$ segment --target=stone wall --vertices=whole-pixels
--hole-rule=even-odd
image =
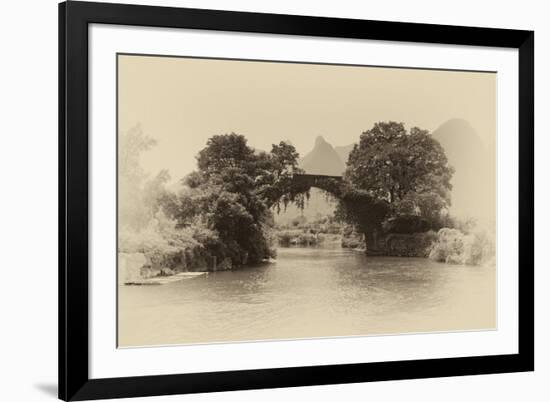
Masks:
[[[420,257],[426,257],[428,256],[433,243],[437,238],[437,234],[431,230],[427,232],[406,234],[390,233],[380,236],[379,237],[377,247],[381,254],[389,256]]]

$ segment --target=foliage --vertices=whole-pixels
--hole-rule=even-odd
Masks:
[[[198,222],[191,226],[181,229],[176,229],[176,222],[166,217],[160,210],[151,221],[144,227],[136,231],[128,228],[122,229],[119,234],[119,251],[130,253],[140,252],[144,254],[148,262],[148,268],[152,274],[160,274],[167,269],[175,271],[198,269],[207,269],[212,263],[212,255],[208,246],[219,241],[217,235],[212,231],[204,227]]]
[[[426,219],[422,217],[415,215],[401,215],[399,216],[390,218],[384,221],[382,225],[382,228],[385,233],[391,233],[404,234],[419,233],[428,231],[430,229],[430,222]]]
[[[365,234],[373,231],[381,229],[382,220],[387,216],[389,209],[389,205],[386,200],[378,199],[368,191],[357,189],[349,185],[343,192],[336,209],[335,215],[340,221],[347,222],[355,226],[358,231]]]
[[[291,220],[289,224],[277,225],[276,230],[276,237],[279,245],[286,247],[291,245],[302,246],[316,246],[325,241],[336,242],[341,240],[342,224],[336,221],[335,217],[318,213],[313,219],[309,220],[304,216],[298,216]]]
[[[303,207],[309,189],[295,183],[293,175],[304,172],[298,168],[298,154],[292,145],[282,142],[272,146],[271,152],[257,152],[248,146],[245,137],[233,133],[214,136],[209,139],[205,148],[197,155],[197,170],[188,175],[183,181],[185,188],[177,194],[167,190],[165,185],[169,179],[168,171],[162,171],[150,179],[140,167],[140,154],[155,145],[154,141],[142,134],[141,128],[137,127],[121,138],[121,147],[119,180],[121,190],[119,250],[145,253],[152,268],[191,269],[201,265],[211,266],[212,260],[229,267],[258,262],[274,256],[272,231],[273,219],[271,209],[293,202]]]
[[[118,150],[119,154],[118,169],[118,201],[119,223],[121,227],[138,230],[146,226],[154,214],[150,193],[157,186],[149,182],[148,176],[140,166],[140,158],[142,153],[152,148],[155,144],[154,140],[144,135],[141,127],[137,125],[124,134],[120,136]],[[165,179],[165,175],[163,174],[153,180],[154,183]]]
[[[197,160],[198,171],[208,177],[223,174],[226,169],[239,169],[246,173],[251,173],[254,165],[254,150],[247,145],[247,141],[243,136],[233,133],[226,135],[215,135],[208,140],[205,148],[198,153]]]
[[[146,256],[149,271],[153,273],[161,273],[167,270],[182,270],[207,269],[212,265],[214,256],[225,247],[220,240],[218,233],[205,226],[201,220],[192,220],[182,227],[173,217],[174,213],[180,210],[182,205],[177,195],[167,190],[165,186],[170,177],[167,171],[163,170],[151,178],[141,167],[140,162],[142,153],[152,148],[157,143],[142,133],[140,126],[136,126],[120,137],[119,152],[119,223],[118,252],[141,253]]]
[[[281,203],[285,206],[292,202],[302,207],[307,196],[307,187],[297,186],[293,178],[294,174],[305,173],[298,166],[299,155],[293,146],[284,142],[273,144],[270,153],[262,152],[255,152],[253,148],[248,147],[246,137],[233,133],[222,135],[215,135],[209,139],[206,146],[197,156],[198,170],[187,177],[184,182],[191,187],[195,187],[206,182],[223,185],[227,191],[238,193],[253,192],[269,207],[279,208]]]
[[[222,259],[230,258],[234,266],[257,262],[274,256],[271,232],[273,225],[272,207],[278,207],[281,202],[285,205],[291,202],[303,205],[305,195],[304,189],[295,187],[292,179],[294,174],[302,172],[298,167],[298,155],[293,146],[283,142],[273,145],[270,153],[256,152],[248,145],[244,136],[233,133],[210,137],[206,146],[197,156],[197,170],[186,177],[183,181],[187,188],[175,200],[169,198],[161,200],[164,210],[182,224],[197,219],[217,234],[223,247],[218,247],[215,251],[216,256]]]
[[[455,264],[480,265],[494,263],[495,247],[494,238],[491,237],[488,231],[482,229],[478,229],[468,234],[466,234],[457,229],[451,228],[443,228],[438,232],[438,236],[432,247],[429,258],[433,260],[443,262]]]
[[[478,221],[474,218],[460,218],[447,215],[444,221],[444,226],[447,227],[457,229],[466,234],[471,234],[477,230],[479,230],[479,226]],[[487,227],[487,230],[491,229]],[[494,232],[494,226],[492,229]]]
[[[278,224],[276,229],[283,230],[289,230],[298,229],[316,234],[316,233],[331,234],[340,234],[342,229],[342,223],[337,221],[337,220],[334,216],[324,215],[318,212],[315,217],[309,219],[305,216],[301,215],[297,216],[290,220],[290,222],[286,224]]]
[[[233,133],[211,137],[197,156],[197,169],[182,180],[184,187],[178,194],[166,189],[166,184],[170,179],[168,171],[161,171],[151,177],[140,167],[140,155],[156,144],[137,126],[121,137],[119,149],[119,251],[144,253],[152,270],[182,270],[209,269],[214,265],[232,267],[259,262],[274,256],[274,240],[280,244],[317,245],[326,236],[340,234],[343,222],[353,223],[353,231],[342,239],[342,244],[357,247],[357,240],[370,241],[368,237],[373,231],[403,233],[418,232],[452,223],[451,218],[441,213],[449,204],[450,178],[452,171],[439,144],[424,131],[414,128],[408,133],[398,123],[377,123],[373,129],[362,134],[360,144],[352,150],[344,180],[331,182],[340,198],[335,217],[319,216],[312,220],[297,218],[273,235],[273,209],[277,211],[293,202],[302,208],[309,195],[310,182],[296,179],[295,175],[304,173],[298,166],[299,155],[293,146],[284,142],[273,144],[271,152],[258,152],[249,146],[244,136]],[[482,238],[472,237],[477,243],[461,240],[461,252],[446,253],[448,240],[443,234],[432,252],[435,259],[475,261],[486,258]],[[355,230],[366,235],[358,235]]]
[[[350,153],[344,177],[350,188],[343,192],[337,211],[337,216],[344,221],[355,224],[358,230],[366,234],[381,230],[384,220],[407,215],[419,216],[429,223],[427,228],[438,228],[442,226],[441,218],[450,204],[451,178],[454,170],[449,165],[442,147],[427,131],[414,127],[408,133],[402,123],[390,122],[379,122],[371,129],[362,133],[359,142]]]
[[[141,154],[156,145],[156,141],[144,134],[140,125],[138,124],[130,129],[127,133],[122,134],[119,139],[118,150],[118,154],[119,158],[118,163],[118,171],[120,176],[126,179],[136,182],[140,182],[147,176],[140,165],[140,158]]]
[[[362,248],[366,245],[362,234],[355,231],[352,226],[346,226],[342,232],[341,245],[342,248],[350,248],[355,249]]]
[[[277,144],[273,144],[270,154],[262,153],[259,154],[259,165],[262,169],[262,174],[256,177],[256,183],[258,186],[258,193],[266,202],[269,207],[274,207],[277,212],[280,212],[281,204],[285,209],[290,203],[294,203],[300,208],[304,208],[305,202],[309,196],[309,187],[295,181],[294,175],[305,173],[298,165],[299,155],[293,146],[284,142]]]
[[[350,155],[346,172],[347,179],[359,188],[367,191],[378,199],[387,200],[396,211],[418,209],[426,214],[429,205],[434,203],[443,206],[450,204],[450,180],[452,176],[453,170],[448,164],[445,154],[441,145],[424,130],[414,127],[407,133],[402,123],[388,122],[375,123],[373,128],[363,133],[360,137],[359,145],[355,146]]]
[[[416,204],[418,200],[414,197],[406,199],[414,194],[423,195],[428,194],[437,195],[445,204],[450,204],[451,177],[454,171],[448,164],[443,148],[427,131],[414,127],[407,133],[402,123],[390,122],[380,122],[375,124],[373,128],[361,134],[359,144],[354,147],[350,154],[347,166],[346,178],[356,186],[367,191],[377,198],[387,200],[394,208],[401,208],[401,203],[405,203],[404,207],[408,208],[410,203]],[[415,205],[418,209],[421,205]]]
[[[296,217],[291,220],[291,225],[294,227],[300,227],[305,224],[306,224],[307,220],[307,219],[305,216],[301,215]]]
[[[297,246],[314,246],[318,245],[323,242],[324,238],[321,234],[314,234],[310,232],[302,230],[281,230],[276,232],[277,240],[279,245],[284,247],[288,247],[292,245]]]
[[[279,230],[281,231],[277,231],[276,235],[278,244],[283,247],[288,247],[292,244],[292,240],[298,236],[302,232],[299,230]]]

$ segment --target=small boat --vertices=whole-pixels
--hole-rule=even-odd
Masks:
[[[135,285],[139,286],[146,285],[162,285],[182,280],[195,278],[201,276],[207,275],[209,272],[181,272],[176,274],[168,276],[161,276],[146,278],[137,281],[127,282],[126,281],[125,285]]]

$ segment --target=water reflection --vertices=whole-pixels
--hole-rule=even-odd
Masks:
[[[182,343],[357,335],[404,332],[443,331],[495,328],[495,267],[467,267],[446,265],[419,258],[367,257],[351,250],[314,248],[287,248],[278,250],[277,262],[225,272],[219,272],[162,286],[137,287],[125,286],[119,288],[119,345],[124,346]]]

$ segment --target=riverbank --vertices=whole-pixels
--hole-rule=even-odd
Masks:
[[[303,223],[292,229],[286,228],[275,230],[275,237],[280,247],[318,247],[328,243],[332,244],[339,244],[341,248],[364,252],[370,256],[421,257],[453,265],[494,265],[496,252],[494,232],[489,229],[475,226],[458,229],[445,227],[437,231],[430,230],[416,233],[407,233],[381,232],[374,235],[372,239],[366,244],[364,235],[357,232],[348,226],[340,226],[340,231],[335,230],[339,227],[334,225],[331,233],[318,225]]]
[[[278,246],[282,247],[297,246],[305,247],[318,246],[325,244],[341,244],[342,237],[340,234],[324,233],[314,232],[300,229],[279,230],[275,232],[275,236]]]
[[[343,226],[330,221],[323,223],[308,224],[304,222],[293,227],[275,228],[270,237],[280,247],[323,247],[349,249],[373,256],[417,257],[428,258],[434,261],[455,265],[494,265],[495,255],[495,240],[487,230],[479,229],[462,230],[451,228],[443,228],[437,232],[431,231],[419,233],[382,233],[375,237],[372,249],[366,249],[364,235],[358,233],[348,226]],[[178,242],[170,241],[140,234],[133,243],[129,242],[129,235],[121,245],[122,250],[142,250],[135,252],[126,252],[122,251],[118,252],[119,264],[118,273],[120,283],[125,284],[169,283],[175,275],[233,270],[241,266],[248,266],[246,253],[241,256],[239,264],[234,263],[227,245],[222,249],[214,248],[210,242],[211,236],[191,235],[184,236],[191,228],[171,230],[177,235]],[[270,258],[274,258],[276,254],[272,252]]]

